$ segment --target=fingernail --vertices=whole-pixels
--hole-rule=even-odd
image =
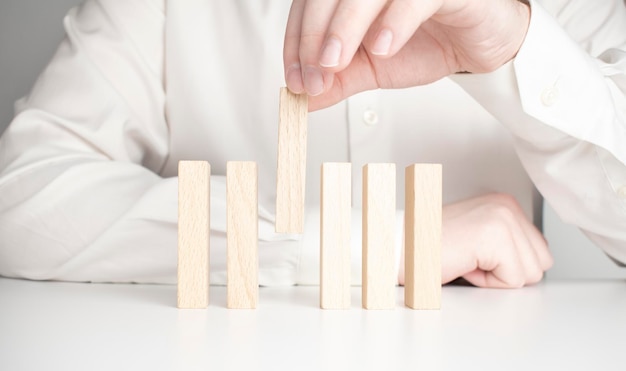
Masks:
[[[341,53],[342,47],[340,40],[335,37],[330,36],[327,40],[323,49],[319,63],[323,67],[334,67],[338,65]]]
[[[379,55],[383,56],[388,54],[389,52],[393,37],[392,32],[388,29],[382,29],[379,33],[370,52],[375,55]]]
[[[288,87],[290,91],[296,94],[304,93],[304,87],[302,79],[302,74],[300,64],[296,63],[287,69],[286,78],[287,87]]]
[[[324,89],[324,82],[322,73],[319,69],[308,65],[305,69],[304,78],[304,87],[306,91],[309,95],[314,96],[318,95],[322,93]]]

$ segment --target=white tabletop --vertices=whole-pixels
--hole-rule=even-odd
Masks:
[[[318,287],[261,288],[258,310],[229,310],[225,308],[225,287],[211,287],[211,306],[204,310],[180,310],[175,307],[176,287],[164,285],[123,285],[60,283],[0,279],[0,370],[223,370],[236,369],[299,370],[360,369],[385,370],[625,370],[626,363],[626,281],[551,281],[519,290],[497,290],[448,286],[443,288],[443,307],[441,311],[414,311],[402,306],[402,288],[398,288],[398,306],[394,311],[368,311],[360,308],[360,288],[353,288],[353,309],[340,311],[318,309]]]

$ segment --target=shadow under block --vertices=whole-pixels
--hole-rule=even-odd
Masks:
[[[395,164],[366,164],[363,169],[363,212],[362,241],[363,245],[362,260],[362,304],[364,309],[393,309],[395,305],[395,288],[397,281],[395,270],[394,246],[395,242],[396,180]]]
[[[277,165],[276,226],[276,233],[303,233],[305,192],[307,132],[308,98],[306,94],[294,94],[284,87],[280,89],[279,120]]]
[[[207,308],[209,300],[209,248],[210,226],[210,164],[205,161],[180,161],[178,168],[178,231],[177,304],[178,308]]]
[[[405,168],[405,292],[405,305],[414,309],[440,309],[441,305],[442,275],[441,256],[442,212],[442,166],[438,164],[416,164]]]
[[[258,185],[257,163],[253,162],[227,162],[227,169],[227,307],[233,309],[253,309],[257,307],[258,301]]]
[[[350,268],[351,208],[351,163],[324,163],[321,168],[320,253],[320,307],[324,309],[349,309],[351,304],[350,295]]]

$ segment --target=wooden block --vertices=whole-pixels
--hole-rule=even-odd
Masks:
[[[257,307],[258,298],[258,185],[257,164],[253,162],[227,162],[227,307],[233,309],[253,309]]]
[[[208,162],[202,161],[180,161],[178,169],[178,263],[177,304],[178,308],[207,308],[209,299],[209,248],[210,226],[210,166]]]
[[[350,309],[350,262],[351,208],[351,163],[324,163],[321,168],[320,229],[320,307],[324,309]]]
[[[305,185],[306,169],[307,127],[308,98],[306,94],[295,95],[286,88],[280,88],[278,147],[276,215],[276,223],[275,227],[277,233],[302,233],[304,221]]]
[[[363,250],[362,257],[363,261],[362,268],[362,302],[364,309],[391,309],[395,307],[395,288],[397,281],[395,270],[394,244],[395,240],[396,182],[396,175],[395,164],[366,164],[363,169],[363,219],[362,236]]]
[[[441,287],[442,283],[441,250],[442,216],[442,166],[438,164],[415,164],[406,168],[405,173],[405,300],[406,306],[415,309],[441,309]]]

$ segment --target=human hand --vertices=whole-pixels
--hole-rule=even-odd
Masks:
[[[399,88],[427,84],[454,73],[465,71],[474,73],[491,72],[512,59],[518,51],[527,32],[530,16],[530,6],[518,0],[294,0],[290,12],[285,36],[284,53],[285,76],[288,88],[295,93],[307,92],[310,96],[309,109],[314,110],[331,105],[361,91],[378,88]]]
[[[544,271],[548,270],[553,264],[553,259],[543,236],[525,215],[519,204],[512,196],[504,194],[490,194],[448,205],[443,208],[442,253],[442,283],[447,283],[461,276],[475,286],[497,288],[516,288],[536,283],[542,279]],[[400,272],[400,283],[404,284],[404,273]]]

